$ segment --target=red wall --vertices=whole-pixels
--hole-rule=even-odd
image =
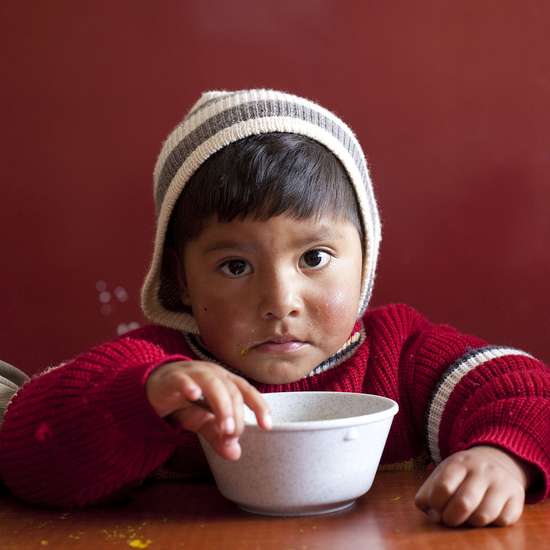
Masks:
[[[522,347],[550,361],[550,255],[550,184],[550,63],[548,38],[550,4],[544,1],[472,0],[453,2],[279,0],[273,7],[255,0],[211,1],[162,0],[158,2],[129,0],[82,2],[4,1],[0,7],[1,80],[0,95],[3,180],[0,189],[0,226],[2,262],[0,269],[0,357],[31,373],[117,334],[118,325],[141,321],[138,292],[151,252],[153,235],[151,173],[162,140],[204,88],[276,87],[316,99],[342,116],[355,130],[368,155],[384,222],[381,262],[373,304],[406,300],[436,321],[446,321],[498,343]],[[111,298],[102,311],[97,281],[104,281]],[[121,302],[112,292],[120,285],[129,297]]]

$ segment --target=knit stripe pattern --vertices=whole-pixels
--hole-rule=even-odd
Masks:
[[[197,359],[180,331],[158,326],[146,326],[103,344],[25,382],[12,398],[0,432],[0,477],[14,494],[30,502],[59,506],[82,506],[107,499],[136,485],[157,472],[177,471],[185,478],[201,477],[209,470],[196,435],[158,417],[147,400],[145,384],[152,371],[169,362]],[[420,467],[429,448],[435,460],[478,444],[495,445],[537,467],[540,481],[527,492],[529,502],[546,497],[550,491],[550,369],[539,360],[510,348],[489,347],[485,341],[461,333],[452,327],[431,323],[409,306],[393,305],[368,311],[362,318],[365,340],[345,360],[323,372],[286,384],[264,384],[251,381],[262,393],[282,391],[336,391],[369,393],[389,397],[399,403],[381,460],[382,468]],[[438,455],[426,436],[426,418],[437,428]],[[433,405],[444,399],[444,407]]]
[[[512,348],[490,346],[470,352],[457,360],[442,376],[434,392],[429,406],[427,420],[427,437],[431,458],[437,465],[441,460],[441,454],[439,443],[441,421],[444,413],[445,407],[451,396],[453,391],[465,376],[496,358],[518,355],[533,358],[528,353]]]
[[[290,94],[273,90],[256,89],[232,92],[218,91],[205,92],[182,121],[168,136],[161,150],[154,171],[154,193],[157,216],[157,224],[152,261],[141,292],[142,309],[147,317],[155,323],[187,332],[198,334],[198,328],[190,311],[181,304],[176,279],[162,269],[166,232],[174,206],[185,185],[200,166],[216,152],[228,145],[245,137],[271,132],[285,132],[303,135],[315,140],[325,146],[340,160],[350,179],[357,199],[360,218],[365,230],[363,278],[358,313],[359,318],[366,309],[372,293],[381,236],[381,224],[365,157],[357,138],[349,127],[335,115],[312,101]]]

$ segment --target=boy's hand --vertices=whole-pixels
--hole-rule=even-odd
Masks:
[[[433,520],[453,527],[466,523],[474,526],[497,525],[510,525],[517,521],[522,514],[526,489],[531,481],[531,469],[507,453],[497,448],[489,446],[476,446],[451,455],[438,465],[421,487],[416,495],[415,504]]]
[[[202,361],[189,361],[168,363],[154,370],[146,382],[146,395],[153,409],[162,417],[169,417],[175,420],[185,429],[201,434],[219,455],[227,459],[236,460],[240,457],[241,451],[238,439],[244,429],[244,402],[252,409],[256,416],[259,426],[265,429],[271,429],[271,419],[269,409],[260,392],[242,378],[215,364]],[[202,397],[206,399],[211,410],[207,410],[192,403]]]

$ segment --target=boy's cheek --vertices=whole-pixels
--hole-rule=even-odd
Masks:
[[[246,332],[255,332],[256,329],[254,324],[250,322],[247,313],[247,308],[241,303],[226,303],[222,297],[213,297],[208,300],[202,300],[193,306],[193,313],[199,327],[201,334],[204,338],[203,332],[213,332],[219,335],[221,326],[223,326],[225,335]]]
[[[333,292],[329,291],[324,295],[324,299],[319,302],[317,309],[320,319],[324,323],[337,323],[338,325],[351,323],[354,324],[357,316],[359,296],[355,297],[353,292],[352,294],[336,288]]]

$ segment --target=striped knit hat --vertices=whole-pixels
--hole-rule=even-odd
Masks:
[[[177,329],[198,334],[198,328],[190,310],[181,303],[175,275],[165,268],[163,258],[167,229],[174,206],[183,188],[199,167],[214,153],[233,142],[249,136],[271,132],[284,132],[304,135],[324,145],[340,160],[353,185],[365,234],[362,285],[358,315],[362,315],[367,307],[372,291],[381,235],[381,225],[364,154],[352,130],[335,115],[312,101],[282,92],[264,89],[235,91],[206,91],[167,138],[158,157],[154,172],[154,194],[156,206],[157,222],[153,258],[142,289],[142,308],[146,316],[155,323]]]

